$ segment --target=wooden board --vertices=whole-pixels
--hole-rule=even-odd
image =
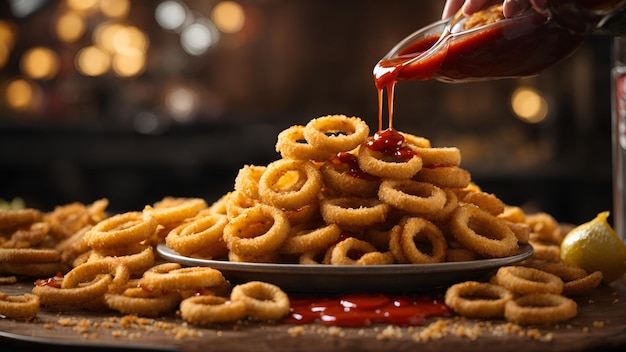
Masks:
[[[590,295],[576,298],[579,307],[577,318],[562,324],[536,327],[527,327],[519,330],[505,331],[512,326],[503,321],[479,321],[480,335],[475,338],[461,337],[449,331],[459,331],[458,326],[477,327],[476,321],[455,318],[435,319],[429,320],[426,326],[414,327],[393,327],[385,325],[377,325],[366,328],[330,328],[315,324],[301,326],[248,322],[238,324],[207,327],[191,327],[174,315],[156,319],[140,319],[135,321],[110,312],[62,311],[42,310],[34,321],[26,322],[0,318],[0,341],[3,351],[35,350],[94,351],[112,350],[215,351],[376,351],[384,350],[393,351],[505,351],[516,350],[528,352],[539,351],[621,351],[626,350],[626,277],[612,285],[599,288]],[[33,282],[24,282],[16,284],[0,286],[0,291],[10,294],[29,293]],[[417,339],[432,328],[431,323],[446,327],[447,334],[439,337],[434,335],[427,341]]]

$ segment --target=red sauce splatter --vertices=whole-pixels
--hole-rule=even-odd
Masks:
[[[56,273],[55,276],[49,278],[36,280],[34,284],[37,286],[48,286],[56,288],[61,288],[62,281],[64,276],[62,273]]]
[[[405,137],[393,128],[388,128],[388,129],[377,131],[373,136],[368,138],[365,145],[371,150],[379,152],[394,158],[406,160],[411,159],[415,154],[413,150],[405,145]]]
[[[360,168],[358,164],[357,157],[353,154],[346,152],[340,152],[335,155],[330,161],[331,163],[336,164],[345,164],[348,170],[346,172],[351,176],[360,179],[370,181],[375,181],[379,179],[378,177],[365,172]]]
[[[310,298],[291,298],[291,313],[283,319],[283,323],[296,324],[303,324],[316,323],[329,326],[356,327],[364,327],[379,323],[391,324],[401,326],[408,326],[423,325],[428,317],[451,316],[452,312],[441,300],[427,295],[418,296],[375,294],[358,293],[360,294],[350,294],[334,297]]]

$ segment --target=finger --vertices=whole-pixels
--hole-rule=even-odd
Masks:
[[[526,10],[530,7],[530,0],[505,0],[503,4],[503,13],[505,17],[509,18],[514,16]]]
[[[470,15],[485,8],[486,6],[487,5],[493,2],[493,0],[468,0],[463,4],[462,9],[464,14],[466,15]]]
[[[454,15],[463,5],[465,1],[466,0],[447,0],[444,6],[444,9],[442,15],[442,19],[445,19],[450,17]]]

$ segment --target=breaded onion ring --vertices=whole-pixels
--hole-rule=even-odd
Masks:
[[[203,257],[219,257],[225,255],[226,251],[226,245],[223,239],[223,232],[225,227],[228,223],[228,218],[224,215],[213,214],[197,218],[189,222],[183,223],[169,232],[165,239],[166,245],[170,248],[182,255],[189,256],[199,255]]]
[[[42,212],[36,209],[32,208],[26,208],[24,209],[13,209],[9,210],[1,209],[0,212],[0,230],[10,229],[20,227],[39,221],[43,218]]]
[[[577,304],[572,300],[559,294],[547,293],[533,293],[511,300],[506,303],[504,313],[505,317],[508,321],[523,325],[542,325],[558,323],[568,320],[576,316],[577,312]]]
[[[466,247],[486,257],[505,257],[513,255],[519,248],[516,236],[508,226],[503,221],[473,205],[465,204],[458,207],[450,217],[450,227],[454,237]]]
[[[393,253],[385,254],[378,251],[377,248],[370,243],[353,237],[348,237],[335,245],[330,252],[330,264],[337,265],[361,265],[384,264],[389,264],[393,263]]]
[[[309,161],[304,161],[284,159],[280,159],[269,164],[259,181],[258,190],[261,200],[266,203],[284,209],[297,209],[317,200],[320,191],[322,187],[322,182],[321,173],[313,163]],[[284,176],[290,173],[298,175],[295,181],[297,185],[287,184],[286,187],[280,185]]]
[[[426,138],[408,133],[397,131],[404,137],[404,141],[407,145],[413,149],[418,148],[431,148],[431,141]]]
[[[369,128],[367,124],[359,118],[355,117],[348,117],[344,115],[329,115],[310,120],[305,126],[303,133],[306,140],[312,145],[317,148],[334,153],[353,150],[363,142],[369,136]]]
[[[184,299],[180,304],[181,317],[186,321],[195,325],[206,325],[216,323],[233,323],[245,317],[246,313],[246,304],[242,301],[233,301],[224,297],[207,295],[201,295],[199,296],[194,296]]]
[[[566,296],[573,296],[587,293],[596,288],[601,284],[603,277],[602,271],[596,271],[581,278],[575,279],[564,283],[563,290],[562,294]]]
[[[377,177],[367,174],[358,168],[358,163],[355,155],[348,154],[337,158],[333,158],[325,162],[320,168],[325,187],[333,192],[333,194],[349,196],[371,197],[376,195],[381,180]],[[345,159],[353,159],[353,161],[345,162]]]
[[[308,160],[317,161],[325,161],[332,157],[334,152],[321,149],[310,144],[306,140],[304,136],[304,131],[305,127],[300,125],[294,125],[284,130],[278,134],[278,139],[276,145],[276,151],[279,152],[284,159]]]
[[[124,314],[132,314],[147,317],[154,317],[175,311],[180,301],[180,294],[176,291],[169,291],[159,290],[149,291],[139,287],[127,288],[120,293],[106,293],[104,297],[105,304],[111,309],[115,310]]]
[[[365,143],[359,147],[357,159],[359,167],[366,173],[383,178],[392,179],[409,179],[411,178],[422,169],[422,159],[416,154],[409,159],[401,159],[390,157],[383,153],[371,150]]]
[[[101,299],[108,290],[112,279],[111,275],[106,274],[104,275],[97,275],[95,279],[88,284],[70,288],[61,288],[45,285],[35,285],[32,290],[32,293],[40,297],[40,305],[49,306],[76,306],[84,303]]]
[[[387,179],[382,181],[378,193],[379,199],[383,202],[405,211],[413,215],[430,215],[435,214],[443,209],[446,202],[446,193],[440,188],[431,184],[407,180],[401,180]]]
[[[284,212],[274,207],[262,203],[251,208],[244,210],[241,214],[234,218],[225,226],[223,237],[230,251],[240,255],[261,256],[265,254],[276,252],[282,245],[288,236],[291,229],[291,227]]]
[[[230,192],[225,200],[225,213],[229,219],[233,218],[237,216],[246,209],[254,206],[260,203],[260,201],[255,199],[249,198],[242,192],[234,191]]]
[[[424,166],[411,178],[416,181],[430,183],[439,187],[446,188],[463,188],[470,184],[471,180],[471,176],[468,171],[457,166],[447,166],[429,167]]]
[[[429,221],[422,218],[412,217],[402,222],[402,230],[400,242],[404,256],[409,262],[413,264],[436,263],[443,262],[446,256],[447,244],[445,237],[438,227]]]
[[[338,240],[343,230],[337,224],[330,224],[319,228],[314,228],[312,229],[300,227],[292,227],[292,231],[285,241],[280,249],[280,252],[286,254],[301,254],[309,252],[318,252],[327,248]]]
[[[563,281],[557,276],[535,268],[519,266],[505,266],[498,269],[495,275],[492,279],[493,282],[519,294],[542,293],[549,293],[560,294],[563,290]]]
[[[271,321],[280,319],[289,313],[290,307],[289,299],[286,293],[277,286],[269,283],[257,281],[251,281],[246,283],[234,286],[230,296],[231,301],[236,302],[243,302],[246,308],[246,315],[258,320]]]
[[[0,316],[2,316],[13,319],[29,319],[35,317],[39,311],[40,307],[40,301],[39,297],[33,294],[25,294],[12,296],[0,291]]]
[[[480,192],[471,192],[465,195],[465,197],[461,200],[464,202],[473,204],[477,206],[492,215],[496,216],[504,212],[505,208],[505,204],[494,194],[487,193],[482,191]]]
[[[60,253],[56,249],[34,248],[0,248],[0,262],[4,263],[26,264],[29,263],[43,263],[60,262]]]
[[[161,269],[146,271],[140,281],[141,286],[151,290],[180,290],[193,289],[218,286],[223,284],[225,280],[221,272],[215,269],[207,267],[186,267],[184,268],[174,269],[169,271],[165,271]]]
[[[160,225],[167,227],[175,226],[186,219],[194,217],[200,211],[207,208],[208,206],[205,200],[200,198],[184,198],[166,197],[157,202],[152,206],[146,206],[143,211],[153,216]]]
[[[261,177],[267,168],[266,166],[244,165],[239,171],[235,179],[234,190],[241,192],[247,197],[253,199],[259,199],[258,183]]]
[[[61,287],[63,289],[69,289],[77,287],[83,283],[89,282],[100,275],[110,275],[112,279],[109,289],[114,290],[123,286],[130,278],[128,267],[119,261],[111,258],[107,258],[98,260],[89,261],[74,268],[64,275]]]
[[[413,148],[414,152],[419,155],[422,160],[423,167],[443,167],[456,166],[460,165],[461,161],[461,154],[459,149],[455,147],[438,147],[424,148],[416,147],[418,148]]]
[[[385,222],[390,206],[384,203],[375,198],[343,197],[338,198],[329,198],[321,200],[320,210],[322,217],[327,224],[335,224],[344,229],[362,228]]]
[[[140,212],[128,212],[117,214],[98,223],[85,233],[84,239],[89,246],[93,248],[101,248],[120,247],[135,244],[145,240],[155,233],[158,224],[155,218],[147,214]]]
[[[141,276],[145,270],[153,266],[155,262],[154,248],[149,245],[138,245],[136,248],[131,247],[129,252],[118,250],[114,252],[96,250],[92,250],[87,262],[108,258],[111,258],[125,265],[132,276]]]
[[[513,293],[504,287],[489,283],[485,283],[473,281],[467,281],[450,286],[445,293],[445,303],[457,313],[469,318],[500,318],[504,316],[505,305],[514,297]]]

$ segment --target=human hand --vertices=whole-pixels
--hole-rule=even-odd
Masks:
[[[443,19],[453,16],[460,8],[465,15],[470,15],[488,6],[502,2],[503,6],[503,13],[505,17],[512,17],[526,10],[531,7],[538,12],[544,12],[547,8],[547,0],[446,0],[442,16]]]

